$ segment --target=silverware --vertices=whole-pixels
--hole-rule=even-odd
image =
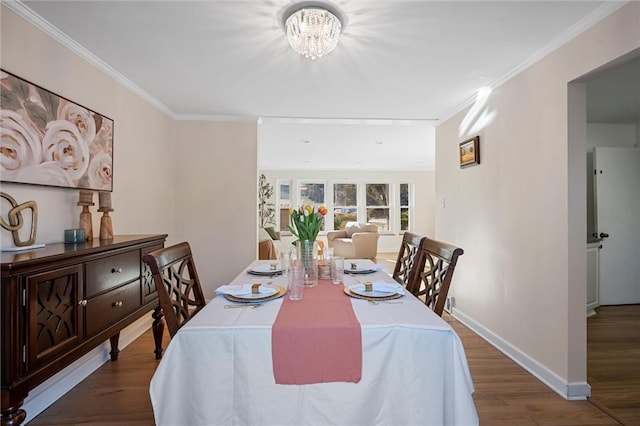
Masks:
[[[401,301],[377,301],[369,299],[367,299],[368,302],[374,305],[383,304],[403,304],[403,302]]]
[[[263,305],[263,303],[256,303],[254,304],[248,304],[228,305],[230,304],[224,305],[225,310],[226,309],[237,308],[241,308],[254,309],[259,307]]]

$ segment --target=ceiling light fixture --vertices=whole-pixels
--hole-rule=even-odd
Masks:
[[[310,3],[306,2],[295,4],[283,14],[283,27],[287,35],[288,40],[292,48],[301,55],[314,60],[327,54],[334,50],[338,43],[340,35],[344,25],[344,21],[336,8],[322,3]]]

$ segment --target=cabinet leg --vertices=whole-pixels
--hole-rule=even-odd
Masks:
[[[119,352],[119,348],[118,348],[120,332],[118,332],[118,333],[110,337],[111,351],[110,350],[111,361],[117,361],[118,359]]]
[[[163,334],[164,330],[163,313],[159,305],[154,310],[152,316],[154,320],[152,327],[155,345],[155,358],[159,361],[162,357],[163,353],[162,342]]]
[[[22,424],[26,417],[26,412],[22,409],[18,408],[22,405],[21,401],[20,404],[16,406],[5,409],[1,411],[0,425],[5,426],[13,426]]]

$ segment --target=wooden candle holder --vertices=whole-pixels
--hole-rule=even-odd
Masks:
[[[113,239],[113,231],[111,218],[108,213],[113,211],[111,203],[111,192],[99,191],[99,207],[98,211],[103,212],[103,216],[101,217],[100,230],[100,240],[109,240]]]
[[[79,228],[84,229],[85,233],[85,240],[89,241],[93,240],[93,236],[92,221],[91,213],[88,207],[95,205],[93,202],[93,191],[80,190],[79,200],[77,204],[78,205],[82,206],[82,210],[80,214],[79,221]]]

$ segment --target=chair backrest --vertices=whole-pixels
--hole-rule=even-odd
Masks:
[[[406,287],[408,283],[410,272],[417,258],[417,255],[420,244],[425,237],[411,232],[405,232],[402,241],[392,276],[396,281]]]
[[[178,330],[182,326],[206,304],[189,244],[184,242],[173,246],[154,251],[145,255],[142,260],[150,267],[158,294],[160,303],[171,338]]]
[[[410,273],[407,289],[417,297],[423,300],[426,305],[434,311],[437,315],[442,316],[447,296],[458,257],[464,253],[463,249],[453,246],[449,244],[426,238],[421,243],[418,251],[418,255],[412,271]]]

